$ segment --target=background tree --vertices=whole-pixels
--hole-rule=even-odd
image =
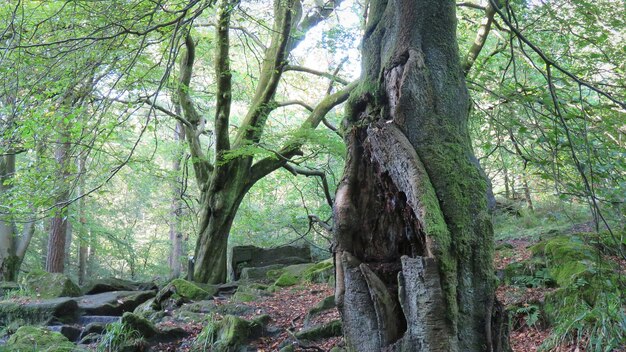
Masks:
[[[205,155],[200,140],[205,125],[190,96],[190,86],[196,46],[190,35],[185,39],[186,53],[181,61],[180,84],[178,96],[184,115],[185,134],[189,145],[197,182],[201,189],[201,205],[199,225],[199,233],[194,255],[195,265],[194,279],[201,282],[220,283],[226,281],[226,259],[228,239],[234,217],[244,196],[256,182],[270,173],[284,166],[295,156],[302,153],[300,149],[308,132],[317,127],[332,108],[345,100],[354,85],[350,85],[332,94],[327,95],[311,112],[298,131],[300,137],[288,140],[286,145],[261,160],[249,151],[259,148],[270,113],[281,105],[275,98],[276,92],[287,63],[289,53],[301,42],[308,31],[331,14],[340,1],[335,1],[325,5],[315,5],[304,17],[300,1],[274,2],[273,25],[268,46],[264,51],[254,95],[245,115],[232,140],[229,134],[233,92],[230,56],[230,21],[237,2],[224,1],[219,5],[216,38],[215,76],[217,80],[214,131],[215,140],[213,157]]]
[[[487,182],[481,173],[473,155],[467,124],[469,101],[459,57],[456,39],[454,1],[371,1],[362,47],[363,62],[362,81],[350,98],[345,120],[348,154],[343,178],[338,189],[335,203],[336,273],[336,301],[342,314],[344,333],[350,347],[360,351],[390,350],[405,351],[497,351],[507,349],[506,337],[499,324],[492,324],[492,313],[497,317],[500,312],[494,311],[493,248],[493,232],[487,204]]]

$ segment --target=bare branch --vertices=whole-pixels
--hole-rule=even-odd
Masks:
[[[293,65],[286,65],[284,71],[294,71],[307,73],[315,75],[326,78],[344,85],[348,85],[349,83],[348,81],[336,75],[330,73],[317,70],[301,66]]]
[[[326,176],[324,172],[317,170],[313,170],[299,167],[295,165],[289,163],[285,163],[282,167],[284,168],[294,175],[294,176],[301,175],[308,177],[320,177],[325,196],[328,205],[332,208],[333,204],[333,200],[330,192]]]
[[[479,54],[480,54],[489,34],[495,13],[495,9],[490,2],[485,9],[485,17],[482,21],[478,31],[475,39],[464,61],[463,66],[464,75],[467,76],[475,61]]]
[[[310,112],[314,111],[313,107],[302,101],[296,100],[290,100],[288,101],[280,102],[276,103],[276,107],[284,107],[292,105],[298,105],[303,107]]]

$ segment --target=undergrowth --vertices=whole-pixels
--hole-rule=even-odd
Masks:
[[[140,333],[121,322],[113,322],[115,323],[108,324],[106,332],[101,338],[97,346],[97,352],[113,352],[122,350],[125,346],[132,345],[134,341],[140,338]]]

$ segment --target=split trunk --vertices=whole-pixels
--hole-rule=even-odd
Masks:
[[[391,0],[371,1],[363,44],[363,74],[361,86],[350,97],[344,123],[348,154],[343,178],[338,189],[334,208],[336,245],[335,258],[337,279],[336,298],[344,324],[344,333],[350,349],[358,351],[505,351],[508,347],[501,311],[494,301],[495,282],[492,265],[493,233],[487,199],[488,185],[473,154],[467,127],[469,99],[459,59],[456,37],[455,2],[446,0]]]

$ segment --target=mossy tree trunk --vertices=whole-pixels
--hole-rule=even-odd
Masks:
[[[469,97],[460,63],[455,30],[455,2],[446,0],[371,0],[363,43],[363,75],[361,84],[350,96],[344,122],[348,152],[345,170],[335,199],[335,258],[337,279],[336,300],[342,314],[345,338],[353,351],[502,351],[508,349],[500,311],[494,300],[495,282],[492,263],[493,233],[487,200],[488,184],[474,157],[467,127]]]
[[[237,153],[242,149],[260,143],[265,125],[272,111],[278,107],[286,105],[275,101],[275,94],[286,66],[289,53],[302,41],[308,30],[327,18],[342,1],[337,0],[317,5],[302,18],[302,5],[299,0],[274,0],[274,21],[270,43],[265,52],[254,97],[249,104],[248,111],[232,140],[229,134],[232,93],[229,52],[230,46],[229,37],[231,14],[236,8],[236,1],[226,1],[219,4],[216,32],[216,44],[215,67],[217,87],[213,125],[214,145],[213,155],[206,155],[201,144],[200,136],[205,132],[205,120],[197,111],[190,95],[192,71],[195,57],[195,44],[189,34],[185,41],[185,53],[181,61],[178,95],[178,101],[184,116],[176,116],[183,124],[197,181],[201,189],[201,204],[199,233],[194,255],[195,265],[193,278],[198,282],[221,283],[226,281],[226,260],[228,239],[233,220],[244,196],[256,182],[270,173],[287,165],[294,156],[301,154],[302,141],[294,139],[275,151],[276,155],[258,160],[248,153]],[[301,132],[316,128],[330,109],[345,101],[356,84],[349,84],[342,89],[323,98],[300,127]]]

